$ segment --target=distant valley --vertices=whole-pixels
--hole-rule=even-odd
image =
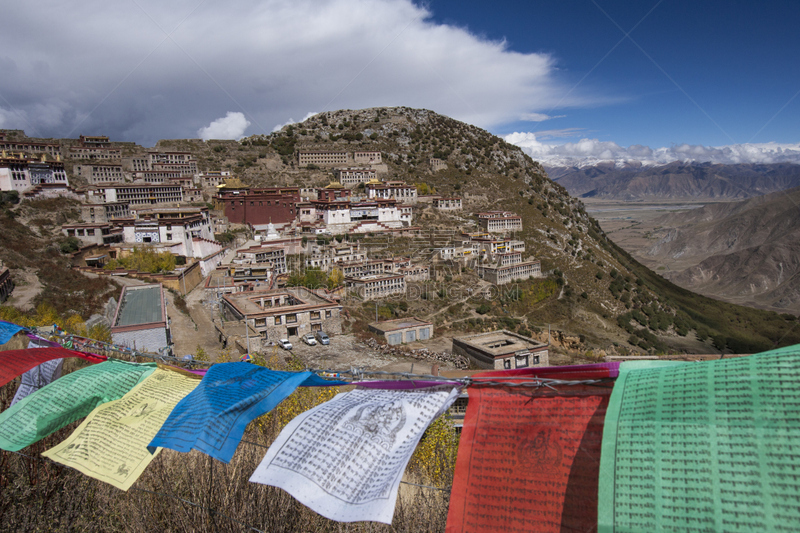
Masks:
[[[549,169],[550,174],[572,194],[581,198],[609,237],[644,264],[665,278],[686,289],[733,303],[800,315],[800,231],[800,166],[787,164],[763,165],[710,165],[676,163],[660,167],[618,169],[605,166],[576,169]]]

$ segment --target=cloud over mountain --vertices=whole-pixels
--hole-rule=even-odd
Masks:
[[[4,31],[0,33],[0,115],[5,128],[21,128],[36,136],[76,136],[80,134],[106,134],[115,139],[152,144],[159,138],[190,137],[214,121],[232,110],[251,123],[245,134],[269,133],[271,126],[305,114],[310,109],[325,110],[379,106],[424,107],[485,128],[525,118],[544,120],[543,110],[581,105],[590,99],[577,93],[562,102],[564,88],[554,74],[554,60],[549,54],[511,52],[505,42],[488,40],[459,27],[435,23],[430,10],[409,0],[240,0],[224,3],[178,0],[167,4],[153,0],[125,3],[42,1],[35,9],[26,3],[9,4],[3,12]]]
[[[198,136],[204,140],[213,139],[238,139],[242,137],[246,129],[250,126],[250,122],[246,119],[244,114],[240,112],[228,112],[225,117],[220,118],[214,121],[208,126],[198,130]]]
[[[639,162],[645,165],[661,165],[677,161],[688,162],[708,162],[725,164],[748,163],[800,163],[800,144],[759,143],[737,144],[715,147],[708,147],[700,145],[679,144],[669,147],[653,148],[641,145],[632,145],[626,148],[614,142],[595,139],[582,139],[578,142],[561,144],[546,144],[537,139],[535,133],[525,132],[516,132],[505,136],[506,141],[520,147],[534,159],[550,166],[588,166],[607,161],[613,161],[619,166],[632,162]]]

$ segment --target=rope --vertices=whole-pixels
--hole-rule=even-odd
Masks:
[[[398,378],[402,380],[412,380],[450,382],[457,382],[464,386],[488,386],[537,388],[546,387],[556,391],[555,387],[569,387],[582,385],[597,386],[605,386],[610,379],[578,380],[563,380],[534,377],[512,377],[507,381],[498,380],[494,377],[476,377],[450,378],[428,374],[417,374],[410,372],[371,371],[352,367],[348,370],[318,369],[306,369],[324,378],[348,379],[344,376],[350,376],[351,383],[355,384],[359,381],[369,381],[365,378]],[[142,357],[178,364],[213,366],[217,362],[194,360],[188,361],[171,356],[152,354],[138,351],[97,340],[86,338],[91,344],[103,346],[105,350],[128,354],[132,357]],[[53,334],[62,340],[74,340],[75,336],[57,331]],[[36,328],[30,329],[25,329],[37,335]]]

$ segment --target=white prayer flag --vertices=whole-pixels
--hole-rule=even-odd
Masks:
[[[458,398],[459,389],[451,387],[436,387],[419,390],[393,390],[359,389],[339,394],[335,398],[296,417],[283,430],[251,477],[250,481],[282,488],[303,504],[326,518],[342,522],[373,521],[391,524],[402,474],[423,433],[431,423]]]

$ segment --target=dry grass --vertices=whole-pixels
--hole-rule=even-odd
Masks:
[[[281,429],[282,417],[266,415],[251,424],[231,463],[224,464],[198,452],[184,454],[166,449],[158,455],[132,489],[124,492],[40,457],[40,453],[65,439],[80,422],[76,422],[22,451],[25,456],[9,452],[0,452],[0,522],[4,531],[51,531],[210,532],[237,532],[255,530],[280,533],[301,531],[338,532],[424,532],[444,530],[449,500],[449,492],[401,485],[392,526],[371,522],[339,523],[324,518],[305,507],[283,490],[247,481]],[[14,394],[16,382],[0,387],[0,407],[6,409]],[[430,483],[418,468],[413,478],[417,483]]]

